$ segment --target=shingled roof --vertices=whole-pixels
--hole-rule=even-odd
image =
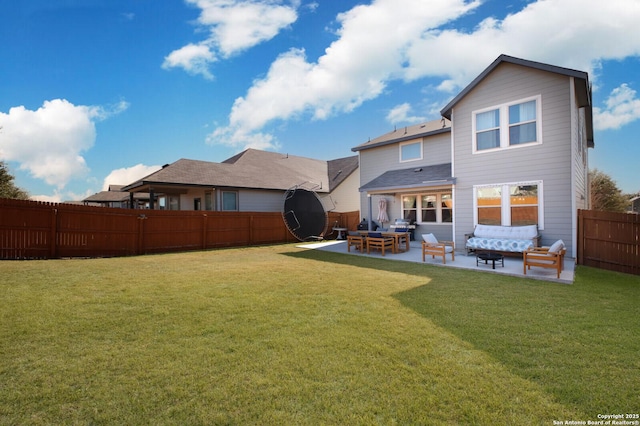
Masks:
[[[124,187],[123,190],[132,191],[144,190],[150,186],[195,186],[282,190],[286,190],[296,186],[304,186],[319,192],[329,192],[358,167],[358,157],[354,156],[331,161],[318,160],[286,154],[248,149],[220,163],[187,159],[181,159],[144,178]]]
[[[372,148],[401,142],[451,131],[451,124],[448,119],[442,118],[442,119],[421,123],[396,129],[383,135],[352,148],[352,151],[359,151]]]
[[[430,187],[455,184],[456,179],[451,174],[451,163],[444,164],[409,168],[405,169],[387,171],[361,187],[359,191],[365,191],[369,192],[376,191],[404,190],[418,188]]]

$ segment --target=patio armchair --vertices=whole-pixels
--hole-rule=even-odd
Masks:
[[[545,268],[556,269],[558,280],[563,269],[564,257],[566,250],[562,240],[558,240],[551,247],[533,247],[528,249],[523,252],[523,268],[525,276],[528,270],[530,270],[531,266]]]
[[[348,252],[350,252],[350,246],[354,246],[357,251],[363,252],[365,243],[365,237],[357,232],[351,231],[347,236],[347,244]]]
[[[370,232],[366,238],[367,254],[369,254],[371,249],[380,249],[383,257],[385,254],[385,250],[390,249],[392,253],[395,253],[395,237],[384,236],[380,233]]]
[[[442,257],[442,263],[446,265],[446,256],[449,252],[451,255],[451,260],[454,261],[455,259],[455,243],[452,241],[438,241],[436,237],[431,233],[429,234],[423,234],[422,249],[422,261],[425,262],[426,256],[431,255],[433,259],[437,256]]]

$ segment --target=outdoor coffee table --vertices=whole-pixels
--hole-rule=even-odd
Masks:
[[[500,261],[503,268],[504,266],[504,257],[502,254],[494,252],[481,252],[476,254],[476,265],[479,266],[479,261],[484,260],[486,265],[490,260],[492,263],[492,269],[495,269],[496,261]]]

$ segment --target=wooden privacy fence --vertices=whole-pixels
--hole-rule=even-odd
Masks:
[[[579,210],[578,215],[578,264],[626,273],[640,275],[640,216],[636,214],[615,213],[589,210]]]
[[[4,199],[0,199],[0,259],[39,259],[73,257],[100,257],[121,256],[239,246],[270,244],[296,241],[284,224],[281,213],[273,212],[164,211],[156,210],[134,210]],[[344,213],[330,213],[327,237],[331,237],[332,226],[336,221],[340,224],[354,229],[358,222],[358,212]]]

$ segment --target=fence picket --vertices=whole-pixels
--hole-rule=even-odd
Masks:
[[[635,214],[617,213],[586,210],[578,210],[578,264],[626,273],[640,275],[640,216]]]
[[[158,210],[135,210],[18,200],[0,199],[0,259],[23,259],[71,257],[105,257],[252,245],[271,244],[297,241],[286,229],[281,213],[273,212],[164,211]],[[359,212],[339,213],[329,212],[329,223],[338,222],[354,230],[359,220]],[[329,237],[332,231],[331,225],[327,231]]]

